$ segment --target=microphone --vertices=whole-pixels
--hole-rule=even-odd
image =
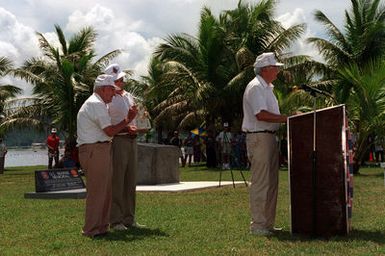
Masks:
[[[298,87],[301,89],[309,93],[313,96],[315,96],[317,94],[321,94],[327,96],[331,96],[329,95],[325,92],[314,87],[312,87],[306,84],[302,84]]]

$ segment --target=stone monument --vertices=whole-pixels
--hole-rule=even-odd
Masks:
[[[177,146],[148,143],[138,143],[138,164],[137,185],[150,185],[170,183],[179,183],[180,179],[179,166],[180,149]]]

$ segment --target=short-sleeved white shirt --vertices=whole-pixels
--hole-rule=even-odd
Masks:
[[[274,84],[267,84],[261,76],[257,75],[247,86],[244,93],[243,98],[243,113],[244,115],[242,125],[242,131],[246,132],[250,132],[267,130],[274,131],[278,130],[280,124],[270,122],[260,121],[256,118],[256,114],[264,110],[274,114],[280,114],[278,102],[273,92]]]
[[[113,125],[117,124],[127,117],[130,106],[131,108],[135,103],[133,96],[129,93],[125,91],[121,94],[123,95],[117,94],[115,94],[111,102],[111,103],[108,104],[109,112],[111,119]],[[135,125],[135,119],[129,124]]]
[[[111,118],[108,113],[108,109],[106,104],[98,94],[94,92],[84,103],[80,109],[77,116],[77,142],[78,146],[85,144],[107,141],[113,139],[107,135],[103,130],[103,129],[111,125]]]

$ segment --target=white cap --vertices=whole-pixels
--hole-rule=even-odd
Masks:
[[[263,53],[257,57],[253,66],[255,67],[253,68],[260,68],[268,66],[283,66],[284,64],[277,61],[277,60],[273,52],[266,52],[268,53]]]
[[[52,128],[51,131],[51,133],[56,133],[57,131],[57,129],[56,128]]]
[[[229,126],[228,122],[226,122],[222,125],[225,127],[229,127]]]
[[[97,77],[94,83],[94,88],[106,86],[114,86],[112,87],[116,88],[114,80],[115,82],[114,76],[105,74],[102,74]]]
[[[104,69],[105,74],[111,75],[115,77],[115,80],[118,80],[123,77],[126,76],[126,73],[122,71],[121,70],[120,66],[118,64],[114,63],[115,64],[109,64],[111,65],[107,66],[105,70]]]

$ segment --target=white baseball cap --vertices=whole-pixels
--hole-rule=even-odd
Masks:
[[[118,64],[114,63],[115,64],[109,64],[111,65],[107,66],[105,70],[104,69],[105,74],[111,75],[115,77],[115,80],[118,80],[123,77],[126,76],[126,73],[122,71],[121,70],[120,66]]]
[[[253,68],[260,68],[268,66],[283,66],[284,64],[277,61],[277,60],[274,53],[272,52],[266,52],[268,53],[263,53],[257,57],[253,66],[255,67]]]
[[[52,128],[51,131],[51,133],[56,133],[57,131],[57,129],[56,128]]]
[[[94,88],[106,86],[111,86],[117,89],[119,87],[115,86],[115,82],[114,76],[105,74],[102,74],[97,77],[94,83]]]

